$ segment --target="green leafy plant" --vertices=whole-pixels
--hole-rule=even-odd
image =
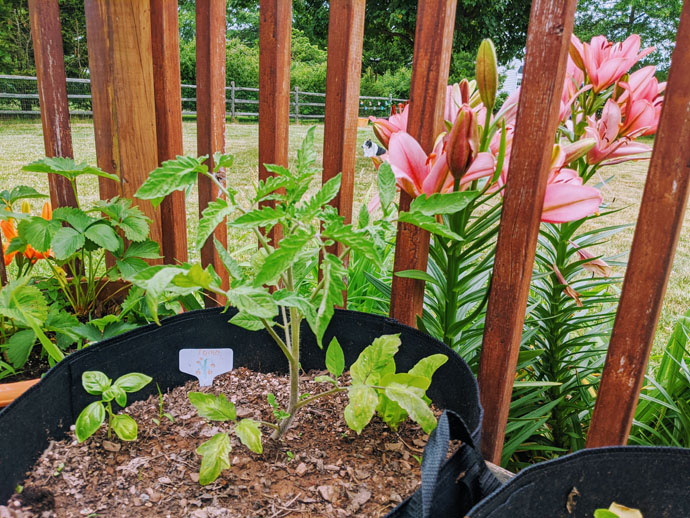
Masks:
[[[384,335],[374,340],[372,344],[365,348],[350,368],[351,382],[346,384],[342,379],[345,367],[344,353],[336,338],[332,339],[326,351],[326,367],[330,375],[317,376],[313,381],[329,385],[328,389],[317,394],[300,397],[294,412],[320,398],[346,392],[349,400],[344,412],[346,424],[359,434],[376,414],[394,430],[409,416],[422,427],[427,434],[436,427],[436,419],[429,407],[430,402],[425,393],[429,386],[434,372],[447,361],[447,355],[437,354],[424,358],[406,373],[397,373],[394,358],[401,343],[398,335]],[[238,436],[240,442],[259,455],[263,450],[260,427],[264,426],[279,432],[280,426],[273,423],[248,419],[237,421],[235,405],[223,394],[215,395],[191,391],[188,397],[201,416],[213,421],[232,421],[234,425],[230,432]],[[197,451],[202,457],[199,483],[204,485],[214,481],[224,469],[230,467],[229,456],[231,448],[228,432],[219,432],[208,441],[199,446]],[[273,414],[278,423],[284,422],[292,416],[279,407],[274,394],[268,393],[267,398],[273,410]]]
[[[88,316],[95,306],[97,299],[108,283],[108,279],[127,278],[148,267],[145,259],[159,259],[159,245],[148,238],[150,220],[130,200],[118,197],[97,202],[92,210],[85,211],[80,208],[76,180],[83,175],[93,175],[120,182],[118,177],[83,163],[78,164],[68,158],[45,158],[23,167],[24,171],[61,175],[68,180],[75,194],[78,207],[61,207],[54,210],[51,219],[29,216],[20,220],[17,226],[18,235],[9,244],[8,252],[23,252],[29,247],[44,255],[53,275],[53,279],[59,286],[73,313],[80,317]],[[116,263],[109,268],[105,267],[106,252],[113,255]],[[108,296],[115,297],[116,291]]]
[[[629,444],[683,447],[690,448],[690,349],[688,345],[690,340],[690,310],[678,318],[661,358],[653,356],[646,379],[647,383],[642,388],[629,439]]]
[[[54,304],[49,306],[41,291],[31,283],[31,277],[25,276],[10,282],[0,290],[0,337],[4,356],[15,369],[24,365],[38,340],[49,359],[51,365],[63,359],[64,355],[59,345],[64,336],[63,342],[70,343],[77,337],[72,328],[78,323],[75,317],[57,308]],[[55,342],[48,338],[46,332],[54,332]]]
[[[266,330],[289,362],[289,401],[285,408],[280,407],[274,397],[268,396],[277,422],[258,424],[271,428],[274,441],[282,437],[301,408],[318,398],[347,390],[351,400],[345,415],[346,422],[358,432],[368,423],[379,405],[379,390],[384,392],[381,415],[394,427],[408,414],[430,432],[435,423],[424,394],[434,370],[421,367],[419,373],[396,374],[392,356],[400,343],[398,338],[382,337],[363,352],[351,371],[353,384],[346,390],[334,377],[320,380],[334,385],[322,393],[303,397],[299,387],[301,332],[301,321],[306,320],[320,348],[335,307],[343,304],[347,273],[344,262],[352,249],[377,266],[381,263],[371,232],[346,224],[329,202],[337,196],[340,186],[340,175],[329,180],[311,195],[309,190],[319,171],[315,166],[314,131],[311,127],[297,153],[295,171],[269,163],[264,166],[274,175],[256,185],[251,208],[241,206],[236,191],[224,185],[217,176],[221,168],[230,167],[233,157],[215,154],[213,171],[204,163],[206,158],[177,157],[153,171],[136,195],[157,204],[167,194],[194,185],[198,176],[209,178],[224,196],[208,204],[199,223],[196,246],[201,247],[224,218],[231,218],[229,227],[252,231],[260,246],[252,258],[250,269],[242,269],[228,250],[215,241],[216,250],[232,280],[229,289],[223,289],[218,276],[211,266],[203,270],[200,265],[155,266],[134,277],[133,282],[147,290],[146,298],[154,316],[159,297],[167,292],[186,293],[199,289],[222,296],[239,310],[229,322],[249,330]],[[205,481],[214,479],[223,467],[228,467],[229,441],[227,433],[222,432],[199,447]],[[332,342],[326,354],[327,367],[336,378],[342,374],[345,364],[336,342]],[[234,421],[234,413],[224,396],[210,396],[213,408],[224,408],[219,414],[203,411],[206,417]],[[284,236],[275,248],[266,236],[279,225]],[[259,425],[247,425],[253,436]],[[233,428],[237,435],[241,421]]]
[[[244,419],[237,421],[235,405],[223,394],[215,395],[198,392],[190,392],[188,396],[190,401],[196,408],[200,416],[213,421],[225,422],[230,421],[234,424],[232,431],[248,449],[260,455],[263,451],[260,428],[261,422],[250,419]],[[230,467],[229,453],[232,449],[228,432],[219,432],[198,447],[197,452],[202,458],[199,476],[200,484],[205,485],[214,481],[220,474],[222,470]]]
[[[175,421],[173,416],[168,412],[164,412],[164,400],[162,392],[158,383],[156,383],[159,399],[159,414],[158,418],[154,418],[153,420],[156,425],[160,426],[164,416],[172,423]]]
[[[378,169],[377,182],[378,194],[382,213],[382,217],[375,217],[371,215],[366,204],[362,204],[358,217],[357,228],[366,232],[370,236],[378,254],[381,259],[380,263],[372,262],[365,254],[359,253],[356,249],[351,251],[348,265],[347,304],[348,309],[383,315],[389,314],[390,298],[390,283],[393,267],[396,234],[395,215],[397,211],[394,201],[396,187],[394,173],[388,165],[384,164]]]
[[[110,440],[112,430],[122,441],[131,441],[136,440],[138,432],[138,426],[135,420],[126,414],[114,414],[112,407],[113,400],[124,409],[127,403],[127,393],[137,392],[151,382],[152,378],[140,373],[130,373],[119,377],[114,383],[103,373],[99,371],[85,371],[82,375],[82,385],[86,392],[93,395],[101,396],[101,400],[93,402],[86,406],[79,415],[75,424],[75,434],[79,442],[83,442],[95,433],[100,428],[104,421],[107,413],[108,419],[107,435]]]

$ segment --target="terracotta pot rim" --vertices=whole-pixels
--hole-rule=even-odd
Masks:
[[[35,378],[16,382],[8,382],[6,383],[0,382],[0,408],[7,406],[32,386],[39,382],[41,378]]]

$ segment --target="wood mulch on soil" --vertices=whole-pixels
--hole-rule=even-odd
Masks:
[[[105,426],[83,444],[78,444],[72,432],[67,440],[52,443],[27,477],[22,494],[12,496],[7,508],[0,506],[0,517],[180,517],[205,518],[228,517],[381,517],[417,489],[420,479],[420,460],[427,438],[419,426],[407,419],[396,433],[375,417],[359,436],[348,428],[343,419],[347,398],[344,394],[323,398],[301,410],[282,442],[269,441],[270,430],[264,429],[264,452],[260,455],[252,453],[232,434],[231,468],[224,471],[214,483],[202,487],[198,482],[200,458],[195,452],[198,445],[229,426],[225,423],[211,422],[199,417],[187,397],[188,391],[200,391],[198,382],[192,381],[165,394],[164,411],[174,415],[174,424],[164,417],[159,427],[152,421],[159,416],[158,396],[128,406],[126,410],[139,424],[139,438],[133,442],[107,441]],[[262,374],[240,368],[215,379],[213,386],[200,390],[224,394],[236,404],[238,417],[274,421],[265,396],[271,391],[284,406],[287,400],[288,379],[272,374]],[[310,381],[318,372],[301,378],[301,390],[312,394],[326,390],[327,386]]]

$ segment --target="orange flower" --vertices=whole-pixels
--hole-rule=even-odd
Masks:
[[[17,237],[17,233],[14,220],[10,220],[6,220],[0,221],[0,227],[7,241],[6,243],[3,243],[3,254],[4,258],[5,266],[9,266],[17,252],[13,252],[7,255],[7,250],[9,247],[11,240]]]
[[[8,255],[6,252],[12,240],[18,236],[15,220],[10,219],[0,222],[0,227],[7,240],[7,244],[3,244],[3,253],[6,267],[10,264],[17,252],[13,252]],[[34,264],[39,260],[52,256],[52,251],[40,252],[36,251],[32,246],[27,244],[24,256]],[[45,202],[43,206],[41,216],[43,219],[52,220],[52,207],[50,202]]]

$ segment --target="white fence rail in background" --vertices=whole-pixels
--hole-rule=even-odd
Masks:
[[[28,76],[0,75],[0,115],[40,115],[40,110],[36,77]],[[226,88],[226,115],[231,118],[243,117],[258,118],[258,88],[236,86],[233,80]],[[296,87],[291,92],[291,110],[290,117],[297,122],[304,119],[323,119],[325,106],[325,93],[307,92]],[[71,115],[92,115],[90,85],[90,79],[67,78],[67,89]],[[405,103],[408,99],[396,98],[390,93],[387,97],[360,96],[360,116],[372,115],[382,117],[389,115],[393,103]],[[196,115],[196,85],[182,84],[182,115]],[[251,110],[254,106],[256,111]]]

